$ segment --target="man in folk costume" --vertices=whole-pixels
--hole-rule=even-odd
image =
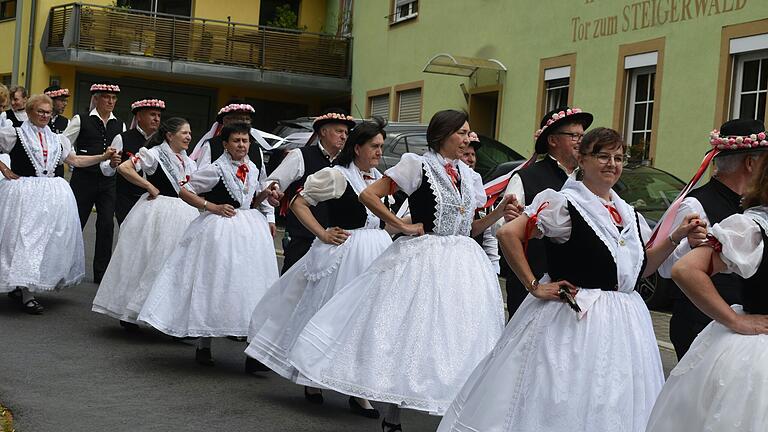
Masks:
[[[727,122],[710,134],[710,142],[713,148],[708,154],[690,186],[694,185],[713,159],[716,172],[706,184],[686,194],[681,194],[679,207],[671,206],[664,219],[670,218],[677,224],[685,215],[694,213],[710,227],[731,215],[744,212],[740,205],[741,198],[756,170],[756,162],[760,152],[768,149],[755,144],[766,140],[765,125],[758,120],[736,119]],[[675,289],[673,311],[670,321],[670,337],[679,360],[686,353],[696,337],[712,320],[697,308],[679,289]],[[712,280],[720,295],[729,304],[741,304],[745,280],[734,274],[722,274],[712,275]],[[690,244],[688,239],[684,238],[659,270],[661,277],[670,278],[672,265],[694,247],[699,245]],[[664,239],[661,226],[656,237]]]
[[[71,96],[69,90],[65,88],[63,90],[59,85],[54,85],[44,89],[44,94],[50,97],[53,101],[52,112],[53,110],[52,116],[49,122],[49,126],[52,131],[57,134],[63,133],[69,123],[69,119],[63,115],[64,111],[68,104],[68,98]],[[64,167],[63,164],[58,166],[55,171],[56,176],[63,177],[64,175]]]
[[[100,166],[102,173],[106,176],[114,176],[118,165],[134,155],[138,155],[140,149],[145,146],[147,139],[158,130],[161,120],[161,116],[166,107],[164,101],[157,99],[145,99],[134,102],[131,107],[134,118],[130,129],[117,135],[110,146],[120,153],[120,160],[104,161]],[[121,224],[132,208],[144,192],[144,188],[134,185],[121,176],[115,177],[116,190],[115,216],[119,225]]]
[[[28,120],[28,116],[25,110],[27,100],[29,95],[26,88],[22,86],[11,86],[9,91],[11,102],[11,108],[5,112],[7,120],[11,120],[13,127],[20,127],[24,121]]]
[[[252,117],[255,112],[254,107],[238,99],[233,99],[218,111],[216,121],[208,132],[197,143],[194,150],[190,149],[190,158],[197,163],[197,168],[201,169],[219,158],[225,152],[224,142],[220,134],[222,127],[237,124],[244,124],[251,126],[252,122]],[[265,141],[264,136],[277,137],[251,127],[249,135],[250,145],[248,151],[248,159],[256,165],[262,172],[266,172],[264,162],[263,149],[271,150],[271,146]],[[270,209],[266,216],[272,236],[276,233],[274,210]]]
[[[560,190],[567,179],[574,176],[578,164],[577,160],[578,148],[585,131],[593,122],[593,115],[578,108],[563,107],[549,112],[542,118],[539,129],[535,133],[535,152],[533,160],[539,155],[544,155],[538,161],[515,172],[509,180],[504,195],[512,195],[519,205],[530,205],[536,195],[546,189]],[[509,268],[505,260],[502,260],[502,273],[506,278],[507,305],[509,317],[513,315],[528,293],[523,285]],[[527,250],[528,260],[537,279],[542,277],[546,272],[547,266],[543,240],[531,239]],[[512,220],[505,216],[507,222]]]
[[[84,229],[94,204],[97,212],[95,250],[93,263],[94,281],[99,284],[111,258],[114,227],[114,215],[116,194],[115,187],[115,178],[103,174],[98,166],[73,169],[70,185],[76,198],[81,225]],[[108,148],[116,136],[125,130],[125,125],[113,113],[120,89],[118,85],[106,82],[93,84],[90,89],[92,95],[90,112],[73,116],[63,134],[72,142],[77,155],[101,154]],[[120,155],[114,154],[115,164],[119,161]]]
[[[290,151],[283,161],[268,177],[268,181],[276,181],[280,189],[284,194],[281,204],[281,214],[286,215],[286,229],[289,240],[284,252],[285,257],[282,272],[284,273],[303,256],[307,253],[315,237],[308,229],[304,227],[295,215],[288,209],[288,205],[293,198],[302,188],[307,177],[324,168],[333,166],[336,158],[346,142],[349,132],[355,125],[354,119],[343,110],[335,108],[327,110],[320,116],[315,118],[313,124],[313,135],[309,138],[309,143],[313,142],[315,137],[319,137],[319,145],[309,145]],[[311,209],[314,216],[322,226],[327,227],[327,208],[321,203]]]

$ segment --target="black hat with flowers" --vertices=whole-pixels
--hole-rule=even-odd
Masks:
[[[540,127],[536,132],[534,136],[535,140],[535,152],[539,154],[544,154],[548,153],[548,136],[557,130],[560,125],[575,123],[581,124],[585,130],[593,123],[593,115],[583,111],[579,108],[560,107],[547,113],[542,119],[540,123]]]
[[[46,88],[43,93],[48,96],[52,99],[61,98],[66,98],[70,96],[69,90],[65,88],[61,88],[61,87],[57,85],[53,85]]]
[[[339,108],[329,108],[323,112],[320,116],[316,117],[313,122],[313,129],[315,133],[318,133],[322,127],[328,124],[340,123],[346,125],[351,130],[356,124],[353,117],[349,116],[346,110]]]
[[[719,155],[768,150],[768,139],[763,122],[752,119],[734,119],[723,124],[719,130],[713,130],[710,134],[710,142],[713,150],[717,150]]]

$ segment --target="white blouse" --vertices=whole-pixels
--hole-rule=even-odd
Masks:
[[[314,206],[321,202],[333,199],[339,199],[344,193],[348,185],[348,181],[344,174],[338,169],[331,167],[327,167],[307,177],[303,190],[299,193],[310,205]],[[374,169],[369,173],[362,173],[354,164],[350,164],[355,173],[365,174],[369,177],[363,180],[367,186],[373,183],[376,179],[381,178],[381,174]]]
[[[721,273],[734,273],[746,279],[753,276],[757,271],[761,264],[764,246],[760,227],[748,210],[745,214],[735,214],[714,225],[711,230],[712,234],[722,245],[720,256],[726,266],[726,270]],[[761,219],[765,229],[768,230],[768,219]],[[767,207],[762,207],[764,214],[768,217]]]
[[[167,143],[164,143],[159,146],[148,148],[144,147],[140,148],[138,154],[132,159],[136,171],[142,171],[148,175],[153,175],[158,168],[160,163],[159,158],[159,151],[165,151],[169,154],[169,159],[176,164],[176,166],[180,173],[183,172],[190,174],[196,170],[197,164],[189,158],[184,151],[177,155],[171,150]]]
[[[397,164],[385,171],[384,175],[388,177],[397,184],[398,188],[408,195],[412,194],[421,186],[423,174],[423,157],[412,153],[405,153]],[[470,189],[474,195],[476,209],[485,205],[486,199],[485,190],[483,186],[482,177],[463,162],[459,160],[448,160],[444,158],[438,153],[432,153],[436,156],[439,162],[443,165],[449,162],[454,164],[461,177],[462,182],[466,181],[470,182]]]

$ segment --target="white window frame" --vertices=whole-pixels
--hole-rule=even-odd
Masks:
[[[654,78],[653,85],[655,85],[657,72],[656,65],[651,66],[645,66],[631,69],[627,69],[629,84],[626,102],[626,129],[625,138],[628,146],[632,147],[633,135],[637,133],[648,134],[652,139],[653,131],[653,108],[649,109],[651,104],[655,107],[656,102],[654,90],[654,99],[650,99],[650,94],[645,102],[635,102],[636,96],[638,76],[653,74]],[[634,119],[636,106],[643,104],[646,111],[646,125],[641,129],[635,129]],[[647,146],[644,150],[643,160],[647,160],[650,155],[650,145],[651,139],[647,139]],[[651,120],[651,127],[646,129],[649,117]],[[652,86],[649,79],[648,92],[650,92]]]
[[[393,9],[391,17],[391,24],[393,24],[412,19],[418,16],[418,0],[393,0]],[[404,15],[401,15],[400,11],[402,7],[408,7],[408,13]]]
[[[756,90],[750,91],[742,92],[741,88],[743,83],[744,63],[750,61],[768,59],[768,50],[762,50],[758,51],[746,52],[735,55],[733,81],[730,119],[738,117],[741,110],[741,99],[744,94],[756,94],[756,103],[754,117],[757,118],[757,110],[759,110],[759,97],[761,93],[766,93],[766,98],[768,98],[768,89],[760,89],[760,77],[764,74],[768,74],[768,70],[762,70],[762,61],[759,62],[758,77],[758,85]],[[766,115],[768,118],[768,111]]]

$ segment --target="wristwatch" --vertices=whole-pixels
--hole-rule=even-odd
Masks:
[[[539,280],[537,279],[533,279],[530,283],[530,288],[526,287],[527,291],[532,292],[536,291],[538,289],[539,285]]]

